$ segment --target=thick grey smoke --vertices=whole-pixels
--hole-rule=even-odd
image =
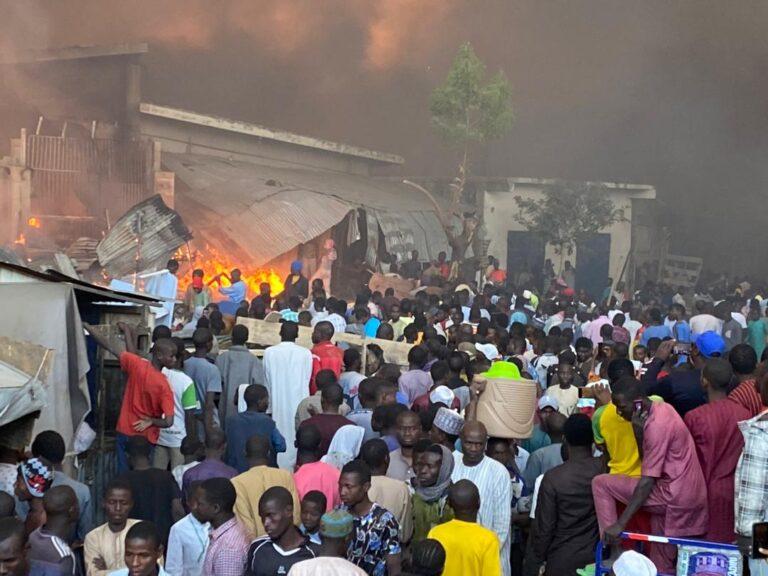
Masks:
[[[768,6],[765,2],[585,0],[581,1],[439,0],[379,0],[372,2],[333,0],[235,0],[212,3],[204,0],[122,2],[118,0],[41,2],[6,0],[0,32],[2,49],[147,40],[152,47],[146,63],[145,99],[396,152],[409,159],[405,169],[409,174],[446,175],[454,168],[451,156],[430,132],[427,104],[430,91],[442,78],[460,42],[470,40],[491,71],[502,67],[514,86],[517,123],[508,136],[479,154],[474,169],[489,175],[545,176],[597,180],[626,180],[656,185],[668,211],[682,217],[674,235],[679,252],[701,255],[727,254],[727,248],[749,239],[751,245],[766,238],[761,219],[766,173],[768,118],[765,91],[768,50],[765,34]],[[756,261],[743,250],[745,266]]]

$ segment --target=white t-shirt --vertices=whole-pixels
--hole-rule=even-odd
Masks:
[[[173,423],[170,427],[160,429],[158,445],[177,449],[186,435],[185,410],[198,408],[197,396],[193,380],[183,372],[176,370],[170,370],[164,367],[162,371],[166,377],[174,395],[174,418]]]
[[[720,335],[722,328],[722,321],[714,316],[709,314],[701,314],[694,316],[690,319],[689,323],[692,333],[697,336],[709,331],[713,331]]]

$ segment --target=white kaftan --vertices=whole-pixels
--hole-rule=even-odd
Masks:
[[[264,355],[265,384],[269,392],[272,415],[278,429],[284,436],[288,450],[278,455],[278,463],[281,468],[292,470],[296,458],[294,421],[297,408],[300,402],[309,395],[309,384],[312,372],[312,356],[310,350],[291,342],[282,342],[266,349]]]
[[[174,301],[177,297],[178,282],[178,278],[167,270],[160,274],[156,275],[147,279],[145,286],[145,293],[167,299],[171,299],[171,301],[166,300],[162,302],[161,306],[152,308],[155,318],[156,325],[164,325],[172,328],[173,323]]]

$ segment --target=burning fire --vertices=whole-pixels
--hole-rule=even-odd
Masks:
[[[174,257],[181,262],[189,263],[189,268],[179,275],[179,291],[182,295],[191,283],[193,270],[198,268],[204,270],[204,283],[208,284],[216,275],[223,274],[229,275],[234,268],[239,268],[242,274],[241,278],[248,288],[248,298],[254,298],[260,291],[260,283],[268,283],[271,288],[271,295],[276,296],[284,290],[284,282],[274,269],[250,268],[246,265],[238,264],[212,247],[206,246],[204,251],[195,250],[190,256],[185,249],[180,249]],[[220,280],[222,286],[230,286],[230,282],[223,276]],[[215,282],[209,287],[215,293],[219,284]]]
[[[37,228],[37,229],[41,228],[41,221],[39,218],[35,217],[30,217],[27,222],[28,226],[31,228]]]

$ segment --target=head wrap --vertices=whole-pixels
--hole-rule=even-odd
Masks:
[[[42,498],[47,490],[50,488],[53,481],[53,471],[38,458],[31,458],[19,464],[18,470],[27,488],[32,496],[38,498]]]
[[[327,454],[321,458],[321,461],[340,469],[346,464],[356,458],[359,454],[365,432],[362,427],[354,425],[345,425],[338,429],[332,439]]]
[[[324,514],[321,518],[320,535],[327,538],[342,539],[346,538],[352,531],[354,518],[347,510],[336,509]]]
[[[296,260],[291,263],[291,273],[294,274],[298,274],[302,271],[303,265],[301,261],[300,260]]]
[[[452,452],[445,446],[439,445],[442,452],[442,460],[436,483],[432,486],[428,487],[422,487],[415,485],[415,491],[424,501],[428,503],[436,501],[443,497],[446,493],[451,484],[451,476],[454,466],[454,460]]]

